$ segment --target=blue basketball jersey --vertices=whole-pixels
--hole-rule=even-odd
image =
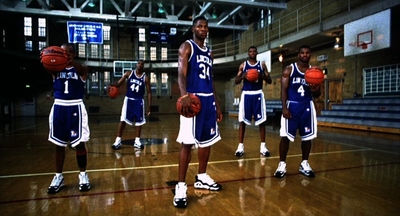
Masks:
[[[288,101],[299,102],[299,103],[308,102],[312,100],[312,94],[309,86],[304,77],[304,73],[299,70],[296,63],[292,63],[292,71],[290,75],[288,91]]]
[[[262,89],[262,86],[263,82],[259,80],[258,80],[255,82],[251,82],[246,79],[243,79],[243,83],[242,90],[247,90],[245,91],[252,90],[258,90]],[[247,61],[245,61],[245,65],[243,69],[243,73],[245,73],[249,70],[252,69],[256,69],[258,72],[260,77],[263,70],[263,69],[260,61],[257,61],[257,63],[253,65],[252,65]]]
[[[186,40],[191,46],[191,54],[188,61],[188,68],[186,77],[187,81],[187,92],[194,93],[213,93],[213,85],[211,77],[212,75],[212,67],[213,61],[210,50],[207,46],[204,49],[199,47],[193,40]]]
[[[79,99],[83,99],[84,92],[85,82],[80,76],[77,71],[74,67],[69,67],[71,68],[67,68],[62,71],[57,73],[53,81],[54,97],[56,99],[70,100]]]
[[[143,98],[145,91],[145,79],[146,75],[143,71],[143,73],[141,77],[137,77],[136,72],[136,70],[133,70],[127,80],[127,89],[126,96],[130,98],[141,99]]]

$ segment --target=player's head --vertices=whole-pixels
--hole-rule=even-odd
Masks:
[[[248,55],[249,59],[256,59],[257,53],[258,55],[257,49],[258,48],[254,46],[250,46],[248,49]]]
[[[310,46],[306,45],[303,45],[299,48],[298,53],[298,57],[301,62],[308,63],[310,59],[311,54],[311,50]]]
[[[139,59],[136,66],[137,70],[138,68],[139,70],[144,68],[144,60],[140,59],[140,61]]]
[[[208,20],[203,16],[198,16],[193,20],[192,27],[193,36],[198,39],[200,40],[204,40],[207,37],[208,33]]]
[[[73,60],[75,58],[76,54],[75,48],[74,44],[70,43],[65,43],[61,45],[61,46],[66,52],[69,60]]]

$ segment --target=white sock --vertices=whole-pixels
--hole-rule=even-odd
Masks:
[[[121,137],[116,137],[115,141],[117,142],[121,141]]]
[[[82,176],[86,174],[86,171],[84,171],[82,172],[81,170],[80,175],[82,175]]]
[[[56,173],[54,174],[58,177],[62,176],[62,173]]]
[[[183,186],[187,184],[184,182],[178,182],[178,186]]]
[[[261,142],[260,147],[266,146],[265,143],[266,142]]]
[[[204,177],[206,174],[207,173],[200,173],[202,174],[197,174],[198,178]]]
[[[137,137],[136,136],[135,141],[140,141],[140,139],[141,138]]]

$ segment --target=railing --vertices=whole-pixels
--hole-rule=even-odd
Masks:
[[[242,33],[239,39],[217,44],[210,44],[215,58],[233,56],[239,54],[246,53],[249,46],[259,46],[267,44],[274,40],[278,40],[286,35],[298,32],[306,27],[320,23],[324,20],[348,12],[356,8],[377,0],[313,0],[306,4],[291,12],[281,11],[273,14],[273,20],[270,24],[266,24],[264,28],[253,28],[253,24],[251,25],[249,30]],[[152,62],[156,63],[169,62],[176,62],[178,58],[178,49],[168,49],[168,60],[157,60]],[[121,59],[128,58],[125,60],[133,60],[130,58],[121,54],[126,54],[133,55],[131,49],[126,49],[122,48],[119,50]],[[149,55],[147,55],[146,60],[150,59]],[[156,56],[162,56],[158,52]]]

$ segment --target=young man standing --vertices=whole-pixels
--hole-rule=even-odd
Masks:
[[[213,82],[213,75],[212,71],[213,57],[211,52],[204,42],[208,34],[208,22],[204,17],[200,16],[195,18],[191,29],[193,33],[193,39],[183,42],[179,49],[178,72],[178,82],[182,98],[181,102],[184,113],[180,116],[180,130],[176,141],[182,144],[179,157],[179,170],[178,183],[175,188],[175,195],[173,201],[174,206],[180,208],[185,208],[187,205],[187,187],[185,180],[187,171],[191,158],[191,153],[193,145],[197,146],[199,164],[198,173],[195,178],[195,182],[194,187],[199,189],[218,190],[222,188],[220,184],[216,183],[206,172],[208,162],[210,154],[211,146],[221,139],[217,123],[222,120],[222,114],[216,99],[215,88]],[[187,94],[194,94],[201,100],[201,110],[196,117],[186,118],[186,112],[190,113],[191,98]]]
[[[91,187],[88,176],[86,172],[87,160],[87,153],[85,143],[90,139],[90,132],[88,124],[88,115],[83,101],[83,97],[85,90],[85,84],[88,72],[88,67],[82,65],[74,61],[76,54],[74,44],[66,44],[60,46],[65,50],[68,57],[68,64],[64,70],[56,72],[52,71],[48,71],[53,77],[54,102],[49,115],[49,126],[50,128],[48,140],[55,144],[55,157],[56,173],[47,191],[50,195],[59,192],[64,186],[64,179],[62,174],[65,157],[65,148],[70,144],[76,151],[76,157],[80,172],[79,175],[79,191],[88,191]]]
[[[319,85],[312,85],[305,82],[304,75],[307,69],[310,68],[309,62],[311,54],[310,46],[304,45],[299,48],[298,55],[298,61],[286,67],[282,72],[281,87],[282,112],[280,133],[281,139],[279,148],[280,158],[279,164],[274,176],[278,178],[283,178],[286,173],[286,159],[289,148],[289,141],[293,142],[296,136],[297,130],[299,130],[299,133],[302,139],[301,145],[302,153],[302,161],[299,170],[302,174],[308,177],[314,177],[315,175],[308,162],[308,158],[311,150],[311,140],[317,137],[317,119],[313,99],[319,97],[321,93]]]
[[[144,113],[145,107],[144,99],[145,89],[147,90],[148,105],[146,113],[148,115],[150,114],[150,110],[152,99],[152,95],[150,86],[150,82],[149,78],[143,70],[144,66],[144,60],[139,60],[136,66],[136,70],[126,71],[123,76],[112,86],[120,87],[127,80],[127,89],[122,108],[121,112],[120,121],[118,128],[117,136],[113,145],[112,144],[112,148],[116,150],[121,148],[122,144],[121,142],[126,123],[132,126],[135,121],[135,135],[134,147],[140,149],[144,148],[143,144],[140,141],[141,132],[142,126],[146,123],[145,112]]]
[[[239,112],[238,119],[240,123],[239,128],[239,144],[235,154],[238,158],[244,155],[244,137],[246,125],[251,125],[253,117],[256,126],[259,125],[260,141],[261,139],[260,148],[260,154],[267,157],[271,155],[265,144],[265,124],[267,119],[266,112],[266,107],[264,95],[262,89],[264,80],[267,83],[271,85],[272,81],[267,68],[264,62],[257,61],[257,49],[254,45],[248,48],[248,60],[241,63],[235,81],[235,85],[239,84],[243,81],[242,91],[239,106]],[[257,70],[258,74],[258,78],[255,82],[251,82],[246,79],[247,73],[250,70]]]

